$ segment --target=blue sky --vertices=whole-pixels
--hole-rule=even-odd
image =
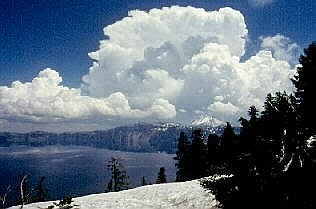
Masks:
[[[204,0],[186,1],[164,0],[148,1],[138,0],[134,1],[100,0],[30,0],[26,1],[16,0],[6,0],[0,2],[0,59],[1,85],[7,85],[16,80],[27,81],[32,79],[40,69],[47,67],[57,68],[63,76],[65,84],[75,87],[79,87],[81,78],[86,72],[91,63],[87,53],[97,49],[99,40],[104,38],[102,30],[105,26],[114,22],[126,16],[129,10],[138,9],[145,10],[166,6],[177,5],[201,7],[208,10],[212,10],[227,6],[240,10],[245,17],[251,40],[255,43],[259,36],[265,35],[282,34],[290,38],[304,48],[316,39],[316,3],[312,0],[279,0],[260,6],[254,6],[246,0]]]
[[[292,57],[296,60],[286,60],[290,63],[297,62],[298,53],[316,39],[316,3],[312,0],[293,0],[289,1],[283,0],[203,0],[187,1],[165,0],[154,1],[128,0],[123,1],[111,0],[30,0],[26,1],[18,0],[6,0],[0,2],[0,86],[11,86],[12,82],[18,80],[22,83],[31,82],[33,78],[37,77],[39,72],[46,68],[53,68],[59,75],[47,71],[45,75],[60,76],[63,80],[62,85],[67,88],[81,89],[79,94],[100,98],[105,97],[109,99],[110,93],[123,93],[115,94],[115,98],[124,99],[131,104],[131,108],[137,111],[133,113],[129,112],[128,121],[134,121],[132,116],[139,110],[149,109],[157,106],[157,104],[174,105],[177,113],[186,113],[190,111],[195,113],[194,117],[190,114],[177,118],[181,121],[187,121],[197,116],[199,112],[203,115],[208,114],[207,109],[218,107],[218,99],[223,95],[215,95],[216,99],[204,107],[190,110],[186,105],[178,104],[172,96],[162,96],[160,101],[140,103],[144,100],[132,96],[137,94],[121,88],[110,86],[111,90],[100,93],[92,89],[91,84],[94,75],[88,73],[94,61],[87,54],[100,50],[99,41],[105,39],[103,28],[114,24],[127,16],[128,12],[134,9],[148,11],[153,8],[169,7],[173,5],[188,6],[203,8],[207,11],[217,11],[223,7],[230,7],[242,13],[247,29],[247,42],[245,46],[245,53],[240,56],[242,60],[246,61],[263,47],[270,48],[273,52],[273,56],[277,57],[280,50],[272,49],[270,44],[273,36],[280,35],[281,39],[286,41],[287,49],[292,52],[289,46],[295,47]],[[15,115],[9,111],[12,106],[8,106],[8,112],[0,113],[0,120],[6,121],[2,123],[3,129],[11,130],[13,126],[11,121],[22,121],[19,125],[27,123],[32,127],[41,129],[44,127],[38,125],[38,121],[53,124],[51,130],[60,130],[55,121],[59,121],[58,117],[54,115],[54,120],[38,120],[38,114],[34,116],[36,120],[30,119],[24,115]],[[164,79],[168,79],[181,89],[183,79],[176,76],[171,76],[170,71],[166,70],[169,74],[159,73]],[[232,101],[220,99],[228,108],[231,104],[240,113],[240,107]],[[90,128],[100,128],[98,120],[104,124],[104,118],[95,120],[95,125]],[[144,75],[155,76],[152,71],[145,71]],[[76,121],[71,119],[63,122],[67,124]],[[82,82],[83,75],[87,77],[89,81]],[[118,121],[126,120],[120,115]],[[84,118],[80,121],[90,121],[91,119]],[[130,34],[125,33],[127,41]],[[187,102],[181,98],[176,101]],[[105,118],[110,121],[117,119]],[[265,37],[271,37],[264,42]],[[160,46],[156,48],[164,48]],[[103,86],[99,88],[107,88]]]

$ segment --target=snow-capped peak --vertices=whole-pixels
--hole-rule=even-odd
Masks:
[[[214,118],[213,116],[205,114],[206,115],[201,115],[199,119],[193,120],[191,124],[193,126],[202,126],[215,127],[223,124],[222,123],[222,122]]]

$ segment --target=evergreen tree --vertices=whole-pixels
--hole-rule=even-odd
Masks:
[[[254,151],[253,150],[253,149],[255,142],[256,136],[258,135],[259,131],[259,124],[258,126],[259,120],[258,115],[258,111],[255,106],[250,106],[249,111],[248,109],[248,114],[250,118],[249,120],[246,119],[241,117],[239,120],[240,124],[241,122],[242,129],[240,134],[241,142],[242,149],[248,152]]]
[[[185,181],[190,179],[189,176],[189,171],[191,170],[190,165],[191,167],[190,160],[190,144],[184,132],[180,132],[180,135],[178,141],[178,149],[176,153],[176,157],[174,159],[177,161],[175,165],[177,168],[176,177],[176,181]]]
[[[202,129],[196,129],[192,131],[192,136],[191,155],[191,166],[190,179],[195,179],[203,177],[206,175],[206,170],[207,166],[206,159],[206,147],[204,143],[204,141]]]
[[[305,203],[304,208],[316,208],[316,200],[314,194],[314,192],[310,192],[308,191],[313,191],[316,187],[316,178],[315,180],[316,172],[316,138],[315,136],[310,138],[309,139],[306,144],[305,151],[304,164],[303,171],[304,177],[300,179],[304,181],[302,182],[304,183],[300,182],[302,189],[301,187],[300,191],[304,196],[306,200]]]
[[[252,105],[252,107],[251,105],[248,111],[248,115],[250,116],[250,123],[256,124],[255,123],[257,122],[258,116],[258,112],[259,112],[256,107]]]
[[[129,186],[128,181],[128,177],[125,170],[124,170],[122,165],[119,159],[115,158],[112,157],[110,161],[107,162],[107,167],[109,171],[110,169],[111,174],[111,178],[107,185],[107,187],[106,191],[109,192],[113,191],[115,192],[128,189]]]
[[[147,182],[144,175],[141,180],[141,186],[143,186],[147,185]]]
[[[315,140],[316,128],[316,124],[314,121],[316,117],[316,103],[314,98],[316,86],[316,41],[308,46],[308,48],[304,49],[304,54],[300,56],[299,61],[300,65],[297,69],[297,73],[292,80],[292,81],[296,88],[295,95],[297,118],[296,127],[298,131],[297,135],[297,139],[298,144],[295,149],[292,159],[296,160],[295,164],[289,168],[288,177],[289,181],[297,180],[294,188],[291,192],[290,200],[293,206],[298,202],[304,203],[304,208],[316,208],[316,202],[312,196],[308,191],[314,189],[316,186],[316,181],[315,177],[316,171],[316,159],[314,143],[309,143]],[[294,189],[300,192],[293,192]]]
[[[43,202],[46,198],[48,193],[48,189],[44,187],[44,184],[45,176],[42,176],[38,182],[35,186],[33,190],[34,190],[34,194],[32,200],[34,202]]]
[[[233,151],[233,145],[237,143],[236,138],[237,140],[237,137],[230,123],[228,121],[224,130],[222,137],[221,136],[223,154],[225,159],[231,159]]]
[[[210,133],[207,140],[207,153],[208,171],[208,175],[213,175],[219,172],[218,169],[219,165],[220,167],[219,157],[218,146],[219,142],[219,138],[216,134]]]
[[[297,73],[292,80],[292,81],[296,88],[295,97],[297,98],[298,116],[300,127],[302,132],[308,137],[316,133],[316,123],[314,122],[316,117],[316,102],[314,97],[315,95],[316,84],[315,80],[316,76],[316,42],[314,42],[307,47],[309,48],[304,49],[304,54],[300,56],[299,61],[300,65],[297,69]]]
[[[295,153],[300,150],[295,148],[302,148],[302,142],[301,138],[297,136],[297,130],[296,113],[295,104],[296,100],[293,95],[288,95],[284,92],[277,92],[274,97],[268,93],[264,106],[264,110],[262,114],[261,120],[263,124],[263,136],[267,139],[273,140],[275,150],[273,150],[274,155],[278,155],[281,161],[286,164],[290,159],[293,153]]]
[[[278,135],[278,127],[276,127],[280,124],[277,122],[275,122],[276,118],[275,116],[277,112],[275,97],[274,98],[270,92],[266,97],[264,104],[264,109],[261,114],[262,114],[263,126],[263,136],[268,137],[273,137]]]
[[[158,184],[162,183],[166,183],[167,181],[166,175],[165,172],[165,168],[163,167],[161,167],[158,174],[156,182]]]

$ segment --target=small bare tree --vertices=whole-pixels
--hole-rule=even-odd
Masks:
[[[1,203],[0,208],[5,208],[8,194],[12,191],[11,185],[10,187],[9,185],[6,189],[5,193],[2,195],[0,195],[0,199]]]
[[[22,209],[23,208],[26,203],[27,205],[27,198],[28,194],[26,194],[27,182],[28,175],[24,175],[22,178],[21,182],[20,183],[20,194],[21,206],[20,208]]]

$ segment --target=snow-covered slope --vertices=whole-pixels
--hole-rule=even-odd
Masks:
[[[197,180],[196,180],[186,182],[149,185],[119,192],[96,194],[75,198],[73,199],[75,204],[77,204],[80,209],[217,209],[216,205],[217,203],[213,195],[201,187]],[[26,209],[30,209],[47,208],[47,206],[52,205],[52,202],[45,202],[41,203],[36,203],[23,206]],[[19,209],[18,205],[10,208],[13,209]]]
[[[217,123],[216,119],[209,115],[201,115],[199,119],[194,120],[191,122],[192,126],[205,126],[214,127],[219,125],[223,125],[221,124],[217,124]]]

